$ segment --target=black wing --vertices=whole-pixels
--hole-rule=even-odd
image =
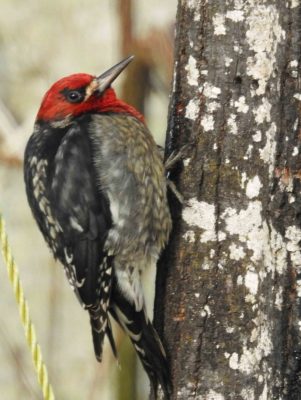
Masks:
[[[108,231],[111,225],[111,219],[109,205],[107,200],[98,189],[94,169],[91,147],[87,133],[77,124],[71,127],[65,135],[59,146],[53,161],[51,182],[49,194],[52,211],[62,230],[62,238],[64,242],[59,257],[67,270],[68,277],[72,277],[76,280],[70,282],[76,289],[82,301],[86,305],[94,304],[100,298],[96,294],[98,290],[99,268],[106,255],[103,250]]]
[[[87,132],[77,124],[70,128],[61,142],[53,161],[53,174],[51,182],[50,199],[52,206],[53,213],[61,228],[64,244],[59,257],[64,266],[69,280],[84,307],[89,310],[95,354],[98,360],[101,360],[102,345],[105,332],[107,333],[112,345],[113,351],[115,351],[107,314],[111,289],[112,273],[112,257],[108,257],[104,250],[104,244],[109,230],[112,224],[108,200],[101,192],[95,175],[91,145]]]

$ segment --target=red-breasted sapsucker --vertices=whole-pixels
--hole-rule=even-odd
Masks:
[[[68,280],[83,307],[89,312],[95,353],[97,360],[101,361],[104,336],[108,335],[114,354],[116,352],[109,315],[115,318],[130,338],[155,390],[159,382],[167,399],[170,395],[170,378],[165,352],[160,340],[147,315],[141,281],[141,274],[146,267],[156,264],[160,253],[168,240],[171,227],[171,220],[166,195],[166,181],[163,164],[156,145],[139,112],[129,105],[117,98],[111,84],[133,58],[128,57],[98,77],[85,74],[76,74],[60,79],[45,94],[36,119],[33,133],[28,142],[25,153],[24,174],[28,200],[35,219],[54,256],[63,264]]]

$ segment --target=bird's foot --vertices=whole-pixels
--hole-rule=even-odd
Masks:
[[[167,172],[171,170],[178,162],[188,156],[195,145],[195,140],[192,141],[182,146],[180,150],[175,150],[171,153],[167,159],[164,164],[165,170]]]
[[[177,188],[174,182],[167,178],[167,185],[171,191],[175,196],[180,203],[181,204],[185,203],[184,202],[184,198],[183,196]]]

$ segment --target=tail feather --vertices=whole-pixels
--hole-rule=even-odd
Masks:
[[[148,320],[143,329],[140,341],[131,340],[133,343],[139,357],[150,379],[155,396],[157,392],[158,382],[161,386],[166,400],[169,400],[171,395],[171,381],[169,367],[164,349],[160,339],[156,331],[149,320]]]
[[[108,322],[106,329],[106,333],[110,343],[111,347],[113,353],[115,358],[118,360],[118,355],[114,338],[112,331],[109,316],[107,320]]]
[[[113,303],[110,311],[113,316],[129,336],[132,342],[146,372],[150,380],[154,392],[156,397],[158,384],[161,386],[166,400],[170,400],[172,388],[168,362],[166,356],[162,343],[156,331],[146,315],[145,308],[140,311],[136,311],[134,304],[130,304],[119,291],[118,296],[114,291],[114,295],[112,298]]]

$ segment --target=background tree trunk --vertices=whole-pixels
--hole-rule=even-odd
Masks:
[[[299,246],[301,239],[301,208],[300,107],[301,9],[299,0],[215,0],[180,0],[178,9],[174,80],[169,117],[167,153],[194,139],[196,143],[189,156],[171,176],[186,199],[181,211],[175,198],[170,199],[175,225],[170,243],[161,259],[158,271],[155,307],[155,323],[165,342],[170,357],[174,389],[173,399],[248,400],[282,399],[296,400],[301,398],[300,306],[301,286],[301,255]]]

